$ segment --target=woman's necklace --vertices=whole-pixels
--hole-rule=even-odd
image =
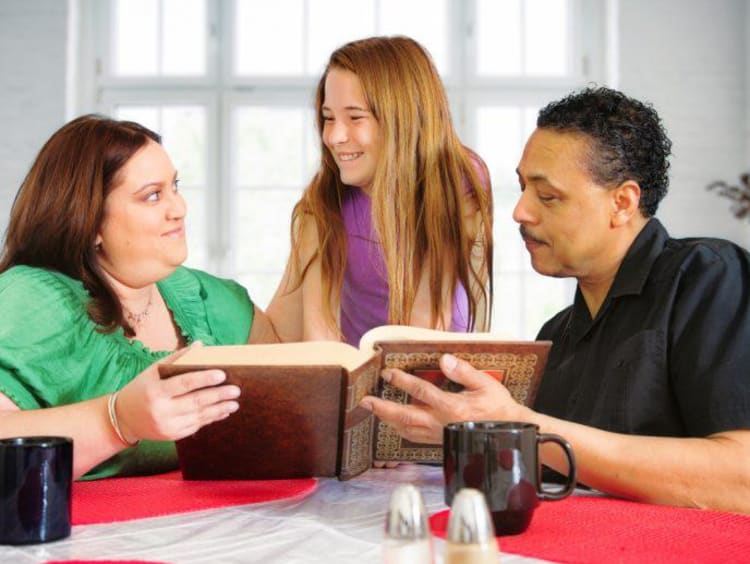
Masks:
[[[132,312],[128,309],[124,308],[125,312],[125,316],[129,323],[133,328],[140,326],[145,320],[148,317],[153,300],[153,286],[152,288],[149,297],[148,301],[145,307],[141,312],[137,313]]]

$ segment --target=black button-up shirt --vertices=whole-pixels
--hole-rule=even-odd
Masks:
[[[610,291],[594,320],[578,288],[573,306],[562,311],[544,325],[537,338],[554,341],[535,405],[537,412],[619,433],[681,437],[699,437],[722,431],[750,428],[750,254],[730,242],[716,239],[671,239],[658,220],[651,218],[635,240],[618,271]]]

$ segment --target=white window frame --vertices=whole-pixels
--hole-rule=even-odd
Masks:
[[[305,75],[290,77],[235,77],[232,45],[234,13],[232,0],[207,0],[207,74],[202,77],[115,77],[109,72],[111,7],[110,0],[71,0],[78,22],[76,85],[74,115],[91,112],[110,114],[115,104],[130,103],[170,104],[175,103],[199,103],[206,106],[207,114],[207,170],[206,248],[209,259],[205,269],[220,276],[233,277],[234,218],[232,212],[235,199],[230,179],[232,159],[238,157],[232,147],[232,129],[229,120],[233,106],[246,104],[311,105],[318,77]],[[463,142],[470,147],[476,142],[476,110],[481,104],[542,105],[586,84],[593,83],[604,84],[609,79],[606,33],[611,0],[572,0],[569,35],[573,39],[572,62],[573,74],[565,77],[476,77],[475,0],[448,0],[448,73],[442,77],[451,102],[454,124]],[[528,272],[514,272],[496,269],[495,276],[528,276]],[[505,217],[496,217],[495,221],[513,221]],[[288,238],[288,227],[279,235]],[[571,296],[576,282],[570,281]],[[495,247],[500,248],[506,242],[498,241]]]

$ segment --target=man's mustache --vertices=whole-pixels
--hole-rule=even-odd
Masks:
[[[524,241],[530,241],[542,244],[546,242],[530,233],[524,225],[519,225],[519,231],[521,236]]]

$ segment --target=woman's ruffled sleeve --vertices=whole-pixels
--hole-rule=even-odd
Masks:
[[[162,286],[170,296],[169,305],[183,330],[191,340],[201,340],[205,344],[230,345],[247,343],[254,316],[254,306],[245,287],[231,280],[219,278],[198,270],[180,267],[165,282]]]
[[[201,282],[208,321],[212,333],[218,344],[230,345],[247,343],[252,325],[254,314],[254,305],[248,294],[247,290],[241,285],[231,280],[218,278],[204,273],[197,274]]]
[[[22,409],[30,409],[63,403],[62,399],[69,395],[75,395],[76,382],[70,378],[71,366],[86,343],[80,341],[86,338],[76,328],[86,324],[85,293],[82,288],[78,292],[59,277],[43,269],[20,266],[13,268],[0,275],[0,391]]]

